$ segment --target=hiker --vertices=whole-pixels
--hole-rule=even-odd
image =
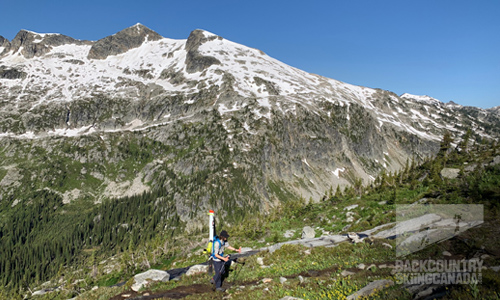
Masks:
[[[224,230],[222,230],[219,235],[218,238],[216,237],[213,243],[213,255],[212,253],[213,266],[215,273],[214,277],[211,279],[211,283],[214,284],[213,288],[217,291],[225,292],[223,288],[222,289],[223,275],[225,272],[225,265],[229,260],[229,255],[224,256],[224,249],[227,248],[233,251],[238,251],[236,252],[241,253],[241,246],[238,250],[228,244],[227,239],[229,238],[229,234]]]

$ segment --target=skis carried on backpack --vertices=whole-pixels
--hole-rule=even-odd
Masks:
[[[209,268],[208,273],[211,274],[213,273],[213,268],[212,263],[209,262],[213,259],[214,246],[214,242],[216,239],[220,241],[216,235],[215,234],[216,230],[215,225],[215,214],[213,210],[209,210],[209,241],[206,248],[203,251],[203,253],[208,255]]]
[[[215,237],[215,220],[214,216],[215,214],[213,210],[209,210],[209,214],[208,212],[209,218],[209,241],[206,248],[205,248],[203,252],[205,254],[209,254],[211,258],[212,257],[213,247],[213,243],[215,239],[218,239],[216,235]]]

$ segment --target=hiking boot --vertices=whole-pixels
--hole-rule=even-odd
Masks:
[[[216,291],[219,292],[225,292],[225,289],[223,288],[217,288]]]

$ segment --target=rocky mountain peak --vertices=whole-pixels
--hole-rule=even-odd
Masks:
[[[192,31],[189,36],[187,40],[186,45],[185,47],[186,51],[190,51],[197,50],[199,46],[206,42],[218,39],[222,40],[223,38],[214,34],[210,33],[210,32],[199,29],[195,29],[197,30]]]
[[[10,42],[2,36],[0,36],[0,47],[5,47],[10,46]]]
[[[129,50],[140,46],[147,41],[156,41],[162,39],[163,37],[154,31],[139,23],[127,28],[113,35],[106,37],[95,42],[89,52],[88,57],[90,59],[104,59],[111,55],[115,55],[127,52]]]
[[[3,54],[8,53],[6,52],[19,53],[27,58],[31,58],[41,56],[49,52],[54,47],[66,44],[74,44],[81,45],[91,43],[88,41],[76,40],[76,39],[60,34],[46,34],[38,33],[26,30],[21,30],[10,43],[3,43],[6,45]]]
[[[410,100],[422,103],[428,103],[426,104],[432,103],[434,104],[443,103],[439,100],[434,98],[427,95],[415,95],[407,93],[405,93],[400,96],[401,98]]]
[[[1,56],[3,52],[10,48],[10,44],[9,40],[6,39],[2,36],[0,36],[0,56]]]
[[[487,110],[490,111],[499,115],[500,115],[500,106],[495,106],[497,107],[493,107],[489,109]]]
[[[187,54],[185,64],[186,62],[186,69],[188,73],[193,73],[202,71],[210,66],[214,64],[222,64],[217,58],[210,56],[204,56],[199,53],[198,48],[203,44],[210,41],[217,39],[222,40],[223,38],[221,37],[203,30],[198,29],[193,31],[192,31],[187,40],[185,47]]]

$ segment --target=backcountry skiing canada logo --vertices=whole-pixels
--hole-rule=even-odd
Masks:
[[[482,278],[481,273],[483,261],[477,258],[468,260],[462,259],[445,259],[403,260],[405,256],[418,251],[430,245],[447,240],[483,223],[484,217],[484,209],[483,205],[450,204],[446,205],[430,205],[415,204],[411,205],[396,205],[396,226],[392,229],[396,242],[396,255],[397,259],[395,268],[397,281],[402,284],[468,284],[481,282]]]

